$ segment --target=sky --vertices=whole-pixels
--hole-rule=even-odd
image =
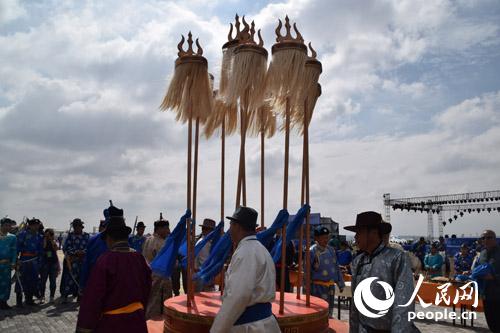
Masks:
[[[332,218],[343,226],[353,224],[357,213],[368,210],[383,212],[382,194],[390,193],[393,198],[496,190],[500,189],[500,4],[496,0],[375,1],[290,0],[286,1],[205,1],[196,0],[162,1],[147,0],[115,1],[35,1],[3,0],[0,4],[0,214],[21,221],[24,216],[41,218],[45,225],[66,230],[72,218],[81,217],[89,230],[96,226],[109,199],[124,210],[129,225],[138,217],[151,229],[160,212],[175,225],[185,209],[187,127],[175,121],[175,113],[158,111],[172,74],[180,35],[191,31],[200,41],[217,85],[219,77],[222,46],[235,13],[254,21],[261,30],[268,51],[274,42],[274,29],[286,13],[317,51],[324,70],[320,78],[323,93],[318,102],[310,128],[310,185],[312,211]],[[220,137],[201,138],[197,216],[220,219]],[[266,142],[266,224],[270,225],[282,205],[284,134],[278,133]],[[476,235],[486,228],[500,232],[500,213],[466,215],[444,229],[446,234]],[[260,210],[260,139],[251,137],[247,139],[248,205]],[[298,132],[292,132],[290,153],[289,212],[299,209],[302,141]],[[226,148],[226,186],[225,215],[231,215],[235,202],[239,137],[229,137]],[[427,215],[418,213],[393,212],[391,219],[395,235],[426,235]]]

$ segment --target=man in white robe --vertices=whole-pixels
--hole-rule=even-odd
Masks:
[[[280,329],[276,320],[271,311],[271,303],[275,298],[275,265],[268,251],[257,239],[255,235],[258,214],[254,209],[247,207],[238,207],[232,217],[226,217],[231,221],[229,232],[236,248],[225,276],[225,286],[221,308],[215,319],[210,331],[212,333],[266,332],[279,333]]]

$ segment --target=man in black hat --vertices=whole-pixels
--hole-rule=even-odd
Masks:
[[[131,236],[129,236],[129,246],[138,252],[138,253],[142,253],[143,246],[146,239],[144,235],[145,227],[146,229],[144,222],[141,221],[137,223],[136,230],[136,234]]]
[[[406,307],[398,306],[406,304],[411,297],[414,290],[412,269],[408,257],[405,253],[397,249],[386,246],[383,240],[383,235],[390,232],[391,226],[383,221],[380,214],[372,211],[357,214],[356,225],[344,227],[347,230],[355,232],[355,240],[360,252],[354,259],[352,265],[352,288],[355,301],[351,303],[350,320],[350,333],[382,332],[419,332],[412,322],[408,321],[408,312],[414,311],[414,302]],[[390,285],[394,292],[394,302],[385,314],[375,312],[372,316],[362,314],[358,307],[366,309],[365,304],[356,304],[356,288],[364,279],[376,277],[378,282],[384,282]],[[371,294],[376,298],[382,301],[386,300],[386,290],[377,283],[371,283],[370,288]]]
[[[238,207],[232,216],[227,218],[231,221],[229,232],[235,249],[225,276],[225,285],[221,308],[214,321],[210,333],[235,331],[242,332],[280,332],[280,328],[271,310],[271,302],[274,301],[276,288],[274,263],[268,251],[256,238],[257,218],[258,214],[254,209],[247,207]]]
[[[128,236],[131,232],[131,228],[126,226],[122,209],[120,215],[111,215],[106,229],[100,236],[105,240],[109,250],[99,257],[91,272],[90,276],[82,297],[78,318],[76,332],[122,332],[147,333],[147,329],[144,309],[148,301],[151,285],[151,271],[143,256],[128,246]]]
[[[320,226],[314,230],[315,244],[311,246],[310,250],[311,274],[311,295],[322,298],[329,303],[329,316],[333,317],[333,309],[335,301],[335,285],[337,284],[341,293],[345,286],[342,273],[337,261],[337,254],[334,248],[328,244],[329,236],[329,229],[323,226]]]
[[[70,227],[73,231],[69,232],[63,246],[63,252],[65,256],[63,263],[63,270],[60,287],[61,301],[63,303],[67,302],[67,298],[70,294],[78,298],[80,291],[80,273],[82,269],[83,262],[86,252],[87,245],[90,237],[88,233],[83,232],[84,226],[84,222],[79,218],[75,218],[71,223]]]
[[[40,285],[39,258],[41,257],[43,250],[43,236],[39,234],[39,229],[41,222],[39,219],[33,218],[27,220],[27,229],[20,231],[17,237],[17,250],[20,256],[18,263],[19,267],[18,269],[19,273],[16,282],[15,293],[16,291],[16,304],[18,307],[22,307],[22,294],[24,293],[26,305],[35,305],[33,297],[40,297]]]
[[[146,318],[149,319],[159,316],[163,313],[163,304],[165,300],[172,297],[172,282],[171,278],[166,278],[154,273],[152,275],[152,285],[148,303],[146,309]],[[160,219],[154,222],[154,234],[145,241],[143,248],[143,254],[149,264],[150,264],[163,247],[166,239],[170,233],[169,225],[169,221],[163,219],[160,214]]]

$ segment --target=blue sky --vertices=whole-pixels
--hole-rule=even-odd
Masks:
[[[345,225],[353,223],[356,213],[366,210],[382,210],[382,193],[390,192],[393,197],[456,193],[500,189],[500,139],[500,6],[497,1],[342,1],[320,0],[257,1],[29,1],[7,0],[0,4],[0,212],[19,220],[24,216],[38,216],[48,224],[64,229],[72,218],[81,216],[89,226],[95,226],[109,198],[124,209],[132,221],[137,214],[149,226],[161,210],[172,221],[176,221],[184,209],[185,183],[185,127],[175,122],[172,113],[159,113],[158,108],[172,72],[179,36],[190,30],[199,37],[217,84],[220,70],[221,46],[226,40],[229,23],[236,12],[253,20],[262,29],[266,47],[270,49],[277,20],[287,14],[296,22],[305,39],[312,42],[323,65],[321,80],[323,90],[311,126],[311,202],[313,209]],[[218,218],[219,164],[219,140],[213,138],[201,142],[199,214]],[[279,208],[282,185],[283,135],[279,133],[266,143],[266,219],[271,220]],[[498,229],[500,214],[470,216],[445,229],[446,233],[475,234],[485,228]],[[259,140],[248,139],[249,205],[259,206]],[[291,146],[290,210],[298,209],[300,174],[301,139],[294,133]],[[234,205],[238,137],[231,137],[227,146],[226,214]],[[392,220],[396,234],[425,234],[426,216],[397,213]]]

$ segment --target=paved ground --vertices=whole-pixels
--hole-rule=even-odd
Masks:
[[[5,311],[0,310],[0,333],[51,333],[55,332],[60,333],[72,332],[75,330],[78,308],[78,304],[70,298],[71,302],[67,304],[58,304],[60,276],[59,276],[57,285],[56,298],[56,302],[52,304],[46,304],[19,309],[15,308]],[[477,320],[474,321],[474,327],[470,327],[470,322],[469,320],[466,327],[462,327],[459,320],[454,327],[451,320],[445,320],[437,322],[429,320],[417,320],[415,325],[424,333],[459,333],[482,332],[489,332],[483,313],[477,313]],[[346,305],[341,305],[341,321],[348,321],[349,314]],[[446,308],[430,306],[424,311],[435,311],[444,312]],[[8,304],[15,305],[15,293],[13,291]],[[423,310],[418,304],[415,311]],[[337,308],[335,308],[335,315],[337,318]],[[49,296],[47,291],[46,299],[48,300]],[[451,311],[450,307],[447,311]]]

